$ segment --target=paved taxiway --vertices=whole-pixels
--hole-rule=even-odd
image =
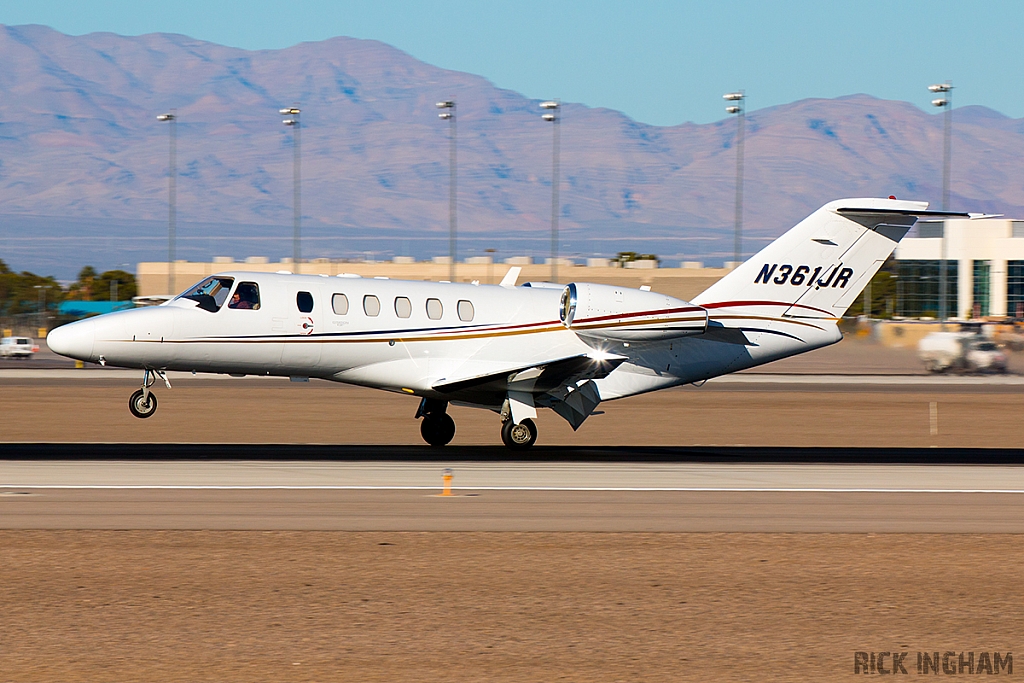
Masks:
[[[580,463],[458,463],[453,497],[439,497],[443,464],[383,462],[79,462],[0,461],[0,529],[214,529],[394,531],[921,532],[1024,532],[1024,468],[1011,466],[664,464]]]

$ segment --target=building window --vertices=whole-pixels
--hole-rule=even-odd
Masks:
[[[439,299],[431,298],[426,300],[426,310],[428,318],[432,320],[437,320],[441,319],[443,311],[442,305]]]
[[[366,316],[375,317],[379,315],[381,308],[379,298],[373,295],[365,295],[363,301],[363,306]]]
[[[405,297],[397,297],[395,300],[395,307],[396,315],[400,318],[407,318],[411,317],[412,311],[412,305],[410,300]]]
[[[926,317],[938,318],[942,317],[939,310],[940,292],[940,260],[900,260],[897,266],[897,298],[896,315],[913,318]],[[958,299],[958,262],[954,260],[946,260],[946,300],[945,317],[952,317],[956,308]]]
[[[1024,260],[1011,260],[1007,262],[1007,314],[1012,317],[1017,318],[1024,318]]]
[[[347,315],[349,308],[349,303],[346,295],[342,293],[335,293],[332,297],[332,309],[336,315]]]
[[[296,301],[298,310],[303,313],[309,313],[313,311],[314,305],[314,299],[310,292],[303,291],[297,292]]]
[[[467,322],[472,321],[474,317],[474,308],[472,303],[467,300],[460,300],[458,303],[457,310],[460,320]]]
[[[990,313],[990,261],[986,260],[975,260],[973,263],[973,304],[971,314],[973,318],[982,317],[987,317]]]

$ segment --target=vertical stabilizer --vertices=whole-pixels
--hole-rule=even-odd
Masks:
[[[712,309],[727,307],[771,307],[776,315],[793,318],[840,318],[920,216],[968,215],[927,211],[927,203],[886,199],[847,199],[834,201],[816,211],[694,299],[693,303]]]

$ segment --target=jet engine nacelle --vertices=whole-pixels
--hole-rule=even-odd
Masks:
[[[566,327],[584,337],[634,342],[663,340],[701,334],[707,330],[708,314],[703,307],[656,292],[589,283],[571,283],[563,290],[560,309],[560,319]]]

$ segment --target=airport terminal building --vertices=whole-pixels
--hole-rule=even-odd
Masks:
[[[902,240],[896,250],[896,315],[910,318],[939,317],[940,285],[940,264],[944,262],[947,274],[947,318],[968,318],[1001,317],[1024,318],[1024,221],[1004,219],[955,220],[919,222],[911,235]]]
[[[1024,220],[994,219],[922,221],[900,242],[890,263],[879,276],[891,278],[884,302],[875,301],[874,315],[915,319],[940,317],[940,263],[945,261],[947,276],[947,319],[1010,318],[1024,319]],[[561,276],[566,281],[573,279],[632,287],[650,285],[657,291],[688,300],[728,273],[726,268],[703,268],[700,262],[684,262],[677,268],[666,268],[654,261],[645,269],[613,268],[607,259],[588,259],[586,265],[566,260]],[[424,262],[399,257],[389,262],[346,262],[317,257],[301,265],[302,273],[328,275],[351,272],[367,277],[385,277],[416,280],[442,280],[448,277],[447,259]],[[275,263],[264,257],[252,257],[239,262],[230,257],[219,257],[210,262],[175,262],[175,291],[216,272],[237,269],[273,272],[294,269],[290,258]],[[551,268],[528,257],[508,258],[505,264],[493,263],[490,258],[473,258],[459,264],[458,278],[462,281],[497,282],[510,264],[523,267],[521,281],[547,279]],[[163,294],[169,290],[167,262],[138,263],[137,276],[140,296]],[[882,292],[877,288],[874,293],[877,298]]]

